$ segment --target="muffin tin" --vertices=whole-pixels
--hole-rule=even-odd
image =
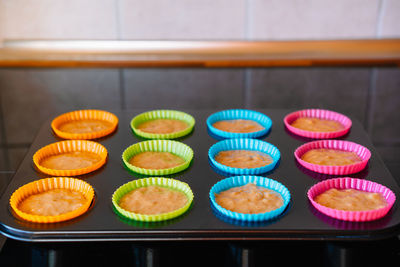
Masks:
[[[349,222],[331,218],[317,211],[307,198],[307,191],[319,181],[340,176],[326,175],[310,171],[298,164],[293,154],[296,148],[311,140],[290,134],[285,127],[282,119],[293,110],[256,110],[270,117],[274,126],[263,140],[276,146],[281,154],[281,158],[275,169],[266,174],[260,174],[284,184],[290,192],[291,200],[282,215],[273,220],[259,223],[245,223],[221,219],[210,204],[209,193],[212,186],[221,180],[234,175],[223,176],[212,169],[207,157],[209,148],[218,141],[208,134],[206,123],[207,118],[218,110],[181,110],[190,114],[196,119],[197,125],[191,134],[178,140],[192,148],[194,152],[193,162],[184,171],[168,176],[188,184],[195,196],[193,203],[183,215],[168,221],[146,223],[123,219],[115,214],[111,198],[116,189],[130,181],[146,177],[129,171],[124,167],[121,157],[124,150],[132,144],[142,141],[140,137],[132,135],[129,124],[133,117],[148,110],[133,110],[124,112],[114,112],[119,120],[119,126],[114,134],[95,141],[103,145],[108,150],[108,159],[105,165],[93,172],[75,177],[88,182],[95,189],[95,199],[88,211],[83,215],[68,221],[46,225],[26,222],[13,216],[9,203],[10,195],[22,185],[49,176],[36,170],[32,161],[33,154],[42,147],[61,140],[53,134],[50,126],[52,117],[43,125],[27,154],[0,200],[0,228],[3,234],[11,238],[32,242],[101,241],[136,240],[289,240],[297,239],[310,240],[362,240],[379,239],[398,235],[400,231],[400,209],[397,201],[388,214],[381,219],[369,222]],[[400,196],[400,187],[388,171],[370,141],[361,124],[352,118],[353,123],[351,131],[344,139],[367,147],[371,152],[371,158],[366,168],[360,172],[347,176],[374,181],[391,189],[396,196]]]

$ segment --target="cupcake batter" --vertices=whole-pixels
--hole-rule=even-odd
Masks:
[[[112,123],[111,123],[107,121],[90,119],[87,119],[83,120],[69,121],[60,125],[59,128],[62,132],[65,132],[73,134],[77,134],[90,133],[102,131],[108,129],[112,127]]]
[[[133,156],[129,161],[129,163],[137,167],[148,169],[166,169],[175,167],[181,165],[186,161],[180,157],[169,152],[154,152],[148,151],[150,152],[143,152]]]
[[[100,155],[94,153],[83,151],[74,151],[76,152],[71,152],[50,156],[43,159],[40,163],[40,165],[48,169],[63,170],[82,169],[93,165],[101,160]]]
[[[307,117],[302,117],[297,119],[290,125],[292,126],[303,130],[315,132],[331,132],[338,131],[344,129],[344,126],[340,123],[336,121],[332,120],[322,119]]]
[[[226,209],[234,212],[250,214],[263,213],[271,211],[277,209],[283,205],[283,199],[279,193],[251,183],[239,187],[235,187],[215,195],[216,202],[222,207]]]
[[[338,189],[332,188],[315,197],[315,201],[321,205],[331,208],[340,210],[351,211],[359,211],[372,210],[379,209],[384,207],[388,204],[382,194],[378,193],[374,193],[362,191],[354,189]]]
[[[161,134],[168,134],[182,131],[186,129],[189,125],[185,122],[180,120],[174,119],[156,119],[154,120],[146,121],[138,125],[137,128],[138,129],[144,132],[150,133]]]
[[[122,197],[119,203],[120,207],[128,211],[140,214],[144,214],[148,215],[165,213],[173,211],[183,207],[187,203],[188,199],[184,193],[167,188],[162,187],[154,185],[149,185],[151,186],[141,187],[133,190]]]
[[[258,123],[254,121],[250,120],[236,119],[238,120],[224,120],[215,122],[212,126],[220,130],[228,132],[237,133],[247,133],[260,131],[264,129],[265,128]]]
[[[223,165],[235,168],[256,168],[265,166],[270,164],[274,161],[270,156],[264,153],[256,151],[246,150],[230,150],[226,151],[221,151],[215,156],[215,160]]]
[[[313,149],[308,151],[301,156],[301,159],[312,164],[323,165],[339,166],[348,165],[354,164],[362,161],[358,155],[354,152],[345,151],[332,149]]]
[[[40,193],[36,194],[28,197],[20,203],[18,208],[22,211],[26,213],[34,215],[49,216],[54,216],[67,213],[77,209],[82,206],[83,206],[86,200],[83,194],[77,191],[66,189],[53,189]]]

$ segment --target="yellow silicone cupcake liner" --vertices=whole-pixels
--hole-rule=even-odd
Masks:
[[[106,161],[108,152],[106,148],[100,144],[96,142],[83,140],[69,140],[67,141],[62,141],[51,144],[44,147],[39,150],[35,153],[33,157],[33,161],[36,167],[42,172],[50,175],[59,176],[73,176],[85,174],[93,171],[98,169],[104,165]],[[47,157],[61,154],[65,153],[76,152],[74,151],[85,152],[89,152],[94,153],[100,156],[101,160],[94,164],[85,168],[77,169],[70,169],[64,170],[50,169],[45,167],[41,165],[41,161]]]
[[[81,215],[89,209],[94,197],[94,191],[91,185],[84,181],[79,179],[64,177],[51,177],[31,182],[18,188],[12,195],[9,202],[12,209],[19,217],[27,221],[38,223],[54,223],[69,220]],[[68,189],[82,193],[86,199],[86,202],[79,208],[70,212],[54,216],[35,215],[26,213],[20,210],[18,207],[21,202],[29,196],[41,193],[53,189]]]
[[[174,179],[169,178],[157,177],[153,177],[151,178],[147,178],[135,180],[127,183],[119,187],[114,193],[112,197],[112,202],[116,211],[118,215],[121,215],[129,219],[138,221],[153,222],[168,220],[179,216],[186,212],[189,208],[194,198],[193,192],[191,190],[188,184]],[[148,215],[146,214],[141,214],[128,211],[120,207],[119,203],[122,197],[133,190],[142,187],[150,186],[151,185],[156,185],[182,192],[186,195],[188,201],[183,207],[167,213],[155,214]]]
[[[175,139],[189,134],[193,130],[195,123],[195,119],[190,115],[184,112],[173,110],[155,110],[143,113],[136,116],[132,119],[130,124],[133,132],[139,136],[149,139]],[[183,130],[171,133],[162,134],[145,132],[139,129],[138,126],[144,122],[156,119],[170,119],[179,120],[187,123],[188,127]]]
[[[82,140],[99,138],[110,134],[115,130],[118,124],[118,118],[113,114],[109,112],[100,110],[77,110],[79,111],[74,111],[63,114],[57,117],[52,121],[51,126],[56,135],[62,138],[67,139],[84,139]],[[87,133],[71,133],[60,130],[61,125],[67,122],[83,120],[88,120],[88,119],[105,121],[111,123],[110,127],[104,130]]]

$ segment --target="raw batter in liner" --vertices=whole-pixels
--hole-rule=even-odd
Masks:
[[[378,193],[374,193],[353,189],[338,189],[332,188],[315,197],[315,201],[321,205],[331,208],[340,210],[351,211],[358,211],[373,210],[385,207],[388,204],[382,194]]]
[[[54,216],[67,213],[77,209],[83,205],[86,201],[84,195],[80,192],[67,189],[52,189],[41,193],[36,194],[28,197],[19,204],[18,208],[22,211],[29,214],[35,215],[50,216]]]
[[[75,134],[91,133],[96,132],[103,131],[113,126],[110,122],[101,120],[88,119],[86,120],[79,120],[66,122],[60,125],[59,128],[62,132],[65,132]]]
[[[264,153],[256,151],[246,150],[230,150],[226,151],[221,151],[215,156],[215,160],[223,165],[235,168],[257,168],[265,166],[270,164],[274,161],[270,156]]]
[[[129,163],[137,167],[148,169],[166,169],[175,167],[181,165],[186,161],[180,157],[169,152],[149,152],[143,152],[133,156],[129,161]]]
[[[345,151],[333,149],[313,149],[308,151],[301,156],[301,159],[307,162],[314,164],[322,165],[339,166],[348,165],[356,163],[362,161],[358,155],[354,152]]]
[[[283,200],[282,196],[278,193],[272,190],[250,183],[243,186],[235,187],[230,189],[219,193],[220,194],[215,194],[215,199],[218,204],[222,207],[226,209],[234,212],[250,214],[263,213],[271,211],[277,209],[283,205]]]
[[[154,120],[146,121],[138,125],[137,128],[138,129],[144,132],[150,133],[161,134],[166,134],[178,132],[185,130],[189,125],[185,122],[180,120],[172,119],[156,119]]]
[[[97,154],[89,152],[74,151],[76,152],[71,152],[50,156],[41,160],[40,165],[48,169],[63,170],[82,169],[93,165],[101,160],[101,157]]]
[[[317,132],[331,132],[338,131],[344,129],[344,126],[340,123],[336,121],[332,120],[323,119],[307,117],[302,117],[295,120],[295,121],[291,123],[291,126],[296,127],[296,128],[308,131]]]
[[[120,207],[128,211],[140,214],[144,214],[148,215],[165,213],[173,211],[183,207],[187,203],[188,199],[184,193],[167,188],[162,187],[154,185],[149,185],[151,186],[141,187],[133,190],[122,197],[119,203]]]
[[[264,129],[265,128],[258,123],[254,121],[250,120],[236,119],[238,120],[224,120],[215,122],[212,126],[220,130],[228,132],[237,133],[247,133],[260,131]]]

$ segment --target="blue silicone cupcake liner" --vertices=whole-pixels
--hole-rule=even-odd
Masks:
[[[254,221],[252,222],[270,220],[282,214],[288,205],[290,201],[291,196],[289,190],[282,184],[276,181],[269,178],[258,176],[234,176],[222,180],[215,184],[211,189],[209,195],[210,200],[212,205],[215,210],[228,217],[236,220],[245,221]],[[226,209],[217,204],[215,198],[215,194],[225,191],[231,188],[236,187],[242,186],[249,183],[253,183],[259,186],[261,186],[274,191],[278,193],[282,196],[284,202],[282,206],[275,210],[269,212],[254,214],[237,213]]]
[[[265,173],[270,171],[274,169],[280,159],[280,151],[273,145],[267,142],[255,139],[228,139],[219,142],[210,147],[208,154],[209,160],[215,168],[225,173],[240,175],[252,175]],[[262,167],[256,168],[235,168],[224,165],[220,163],[215,160],[215,156],[221,151],[226,151],[229,150],[251,150],[260,152],[268,154],[273,159],[272,163]]]
[[[233,109],[229,110],[225,110],[217,112],[209,116],[207,120],[207,126],[210,133],[216,137],[227,138],[258,138],[263,136],[267,134],[270,130],[272,126],[272,120],[266,115],[256,111],[241,109]],[[255,121],[265,128],[264,129],[256,132],[246,133],[235,133],[223,131],[216,128],[212,126],[215,122],[223,120],[234,120],[236,119],[242,119]]]

